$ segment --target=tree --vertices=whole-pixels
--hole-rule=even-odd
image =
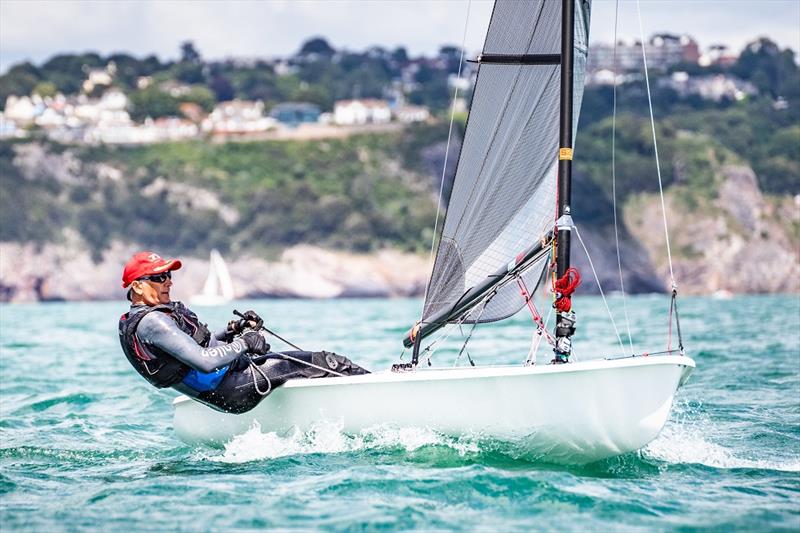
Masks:
[[[452,73],[457,73],[459,69],[459,63],[460,65],[462,51],[460,47],[450,45],[446,45],[439,48],[439,58],[445,62],[447,72]]]
[[[215,95],[216,100],[220,102],[232,100],[235,96],[235,90],[228,78],[222,75],[215,75],[209,84],[209,86]]]
[[[140,60],[126,53],[118,53],[108,56],[107,61],[112,62],[116,65],[115,81],[128,89],[136,89],[139,77],[149,75],[155,71],[162,68],[158,60],[155,56]],[[155,58],[155,68],[151,61]]]
[[[201,63],[201,55],[196,49],[192,41],[185,41],[180,45],[181,53],[181,62],[190,63]]]
[[[315,37],[305,42],[302,46],[298,55],[301,56],[317,55],[318,56],[329,57],[335,54],[335,51],[323,37]]]
[[[85,54],[64,54],[56,55],[43,64],[40,70],[43,78],[54,83],[60,92],[67,94],[73,94],[79,92],[89,70],[103,67],[106,63],[97,53],[87,53]]]
[[[0,109],[4,109],[7,98],[12,95],[22,96],[30,94],[36,86],[41,81],[41,73],[35,66],[30,63],[26,62],[14,66],[4,75],[0,76]]]
[[[788,49],[782,52],[777,44],[769,39],[763,37],[747,45],[740,55],[732,70],[737,75],[744,79],[749,80],[756,85],[760,92],[770,95],[774,98],[780,96],[788,98],[797,98],[800,94],[800,70],[794,60],[794,52]]]
[[[392,57],[397,63],[404,64],[408,62],[408,56],[406,48],[402,47],[397,47],[392,53]]]
[[[216,103],[216,99],[213,92],[204,86],[198,85],[191,88],[189,92],[179,98],[180,102],[187,102],[194,103],[200,106],[204,111],[208,112],[212,111]]]
[[[133,92],[130,97],[131,107],[131,116],[136,120],[142,120],[147,117],[155,118],[167,116],[175,116],[179,114],[179,100],[155,86],[151,86],[141,90]]]
[[[55,85],[51,82],[46,81],[42,81],[37,84],[33,89],[32,94],[38,95],[42,97],[54,97],[57,93],[57,89]]]

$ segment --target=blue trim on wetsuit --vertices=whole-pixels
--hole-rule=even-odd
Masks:
[[[211,372],[206,373],[191,369],[182,382],[185,385],[199,392],[205,392],[215,390],[226,374],[230,366],[224,366]]]

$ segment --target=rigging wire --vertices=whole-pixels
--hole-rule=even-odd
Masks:
[[[625,347],[605,296],[601,284],[590,255],[581,236],[577,226],[572,226],[585,253],[594,276],[601,296],[610,318],[614,330],[623,353],[625,353]]]
[[[533,333],[531,347],[525,362],[523,366],[531,366],[536,364],[536,358],[538,354],[538,350],[544,336],[541,331],[538,330]],[[547,316],[544,319],[544,332],[550,337],[549,333],[546,328],[546,327],[550,320],[554,307],[550,305]],[[548,340],[548,342],[552,345],[553,343]]]
[[[471,329],[464,342],[454,363],[454,367],[457,367],[462,355],[465,351],[468,344],[472,337],[476,327],[480,320],[490,300],[497,292],[493,291],[485,298],[480,312],[474,321]],[[476,366],[475,365],[468,351],[467,352],[467,356],[472,367]],[[461,329],[461,325],[464,321],[463,319],[460,325],[459,323],[459,329]],[[473,310],[467,314],[471,314],[475,309],[474,307]]]
[[[630,322],[627,307],[627,301],[623,277],[621,262],[621,251],[619,242],[616,183],[616,128],[617,106],[617,60],[619,0],[615,1],[614,36],[613,67],[613,101],[612,124],[612,192],[613,209],[614,229],[619,278],[626,328],[631,353],[632,355],[634,350],[630,326]]]
[[[669,237],[666,210],[658,151],[650,85],[647,64],[644,35],[641,15],[640,0],[637,0],[637,11],[640,33],[640,42],[644,66],[644,70],[649,110],[652,134],[653,138],[657,173],[665,236],[670,275],[673,292],[677,291],[677,287],[674,275]]]
[[[429,258],[429,263],[433,264],[436,239],[438,227],[438,221],[441,209],[442,199],[445,179],[450,149],[458,92],[459,83],[456,83],[451,107],[450,120],[444,160],[437,202],[437,208]],[[462,70],[464,61],[465,47],[471,4],[471,0],[467,4],[467,9],[463,34],[457,79],[461,81]],[[425,295],[427,295],[430,282],[430,277],[425,289]]]

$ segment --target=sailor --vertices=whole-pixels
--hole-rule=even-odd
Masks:
[[[343,356],[327,352],[270,352],[270,346],[260,332],[264,321],[253,311],[246,311],[239,320],[231,320],[224,329],[213,335],[194,313],[181,303],[171,301],[172,273],[182,267],[181,261],[174,259],[166,260],[156,253],[146,251],[135,254],[125,266],[122,277],[122,286],[129,289],[127,295],[131,303],[130,310],[121,317],[119,323],[120,342],[127,359],[140,375],[157,388],[171,387],[217,410],[233,413],[243,413],[253,408],[276,387],[293,378],[313,378],[337,375],[355,375],[369,373]]]

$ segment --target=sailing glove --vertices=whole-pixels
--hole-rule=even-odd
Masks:
[[[254,310],[249,310],[242,314],[242,318],[230,321],[228,324],[226,329],[228,334],[232,336],[240,334],[246,329],[250,329],[257,330],[261,328],[263,324],[263,320]],[[236,312],[234,313],[238,314],[240,313]]]
[[[247,352],[251,354],[264,355],[268,353],[270,349],[270,345],[261,334],[255,331],[248,331],[239,338],[247,345]]]

